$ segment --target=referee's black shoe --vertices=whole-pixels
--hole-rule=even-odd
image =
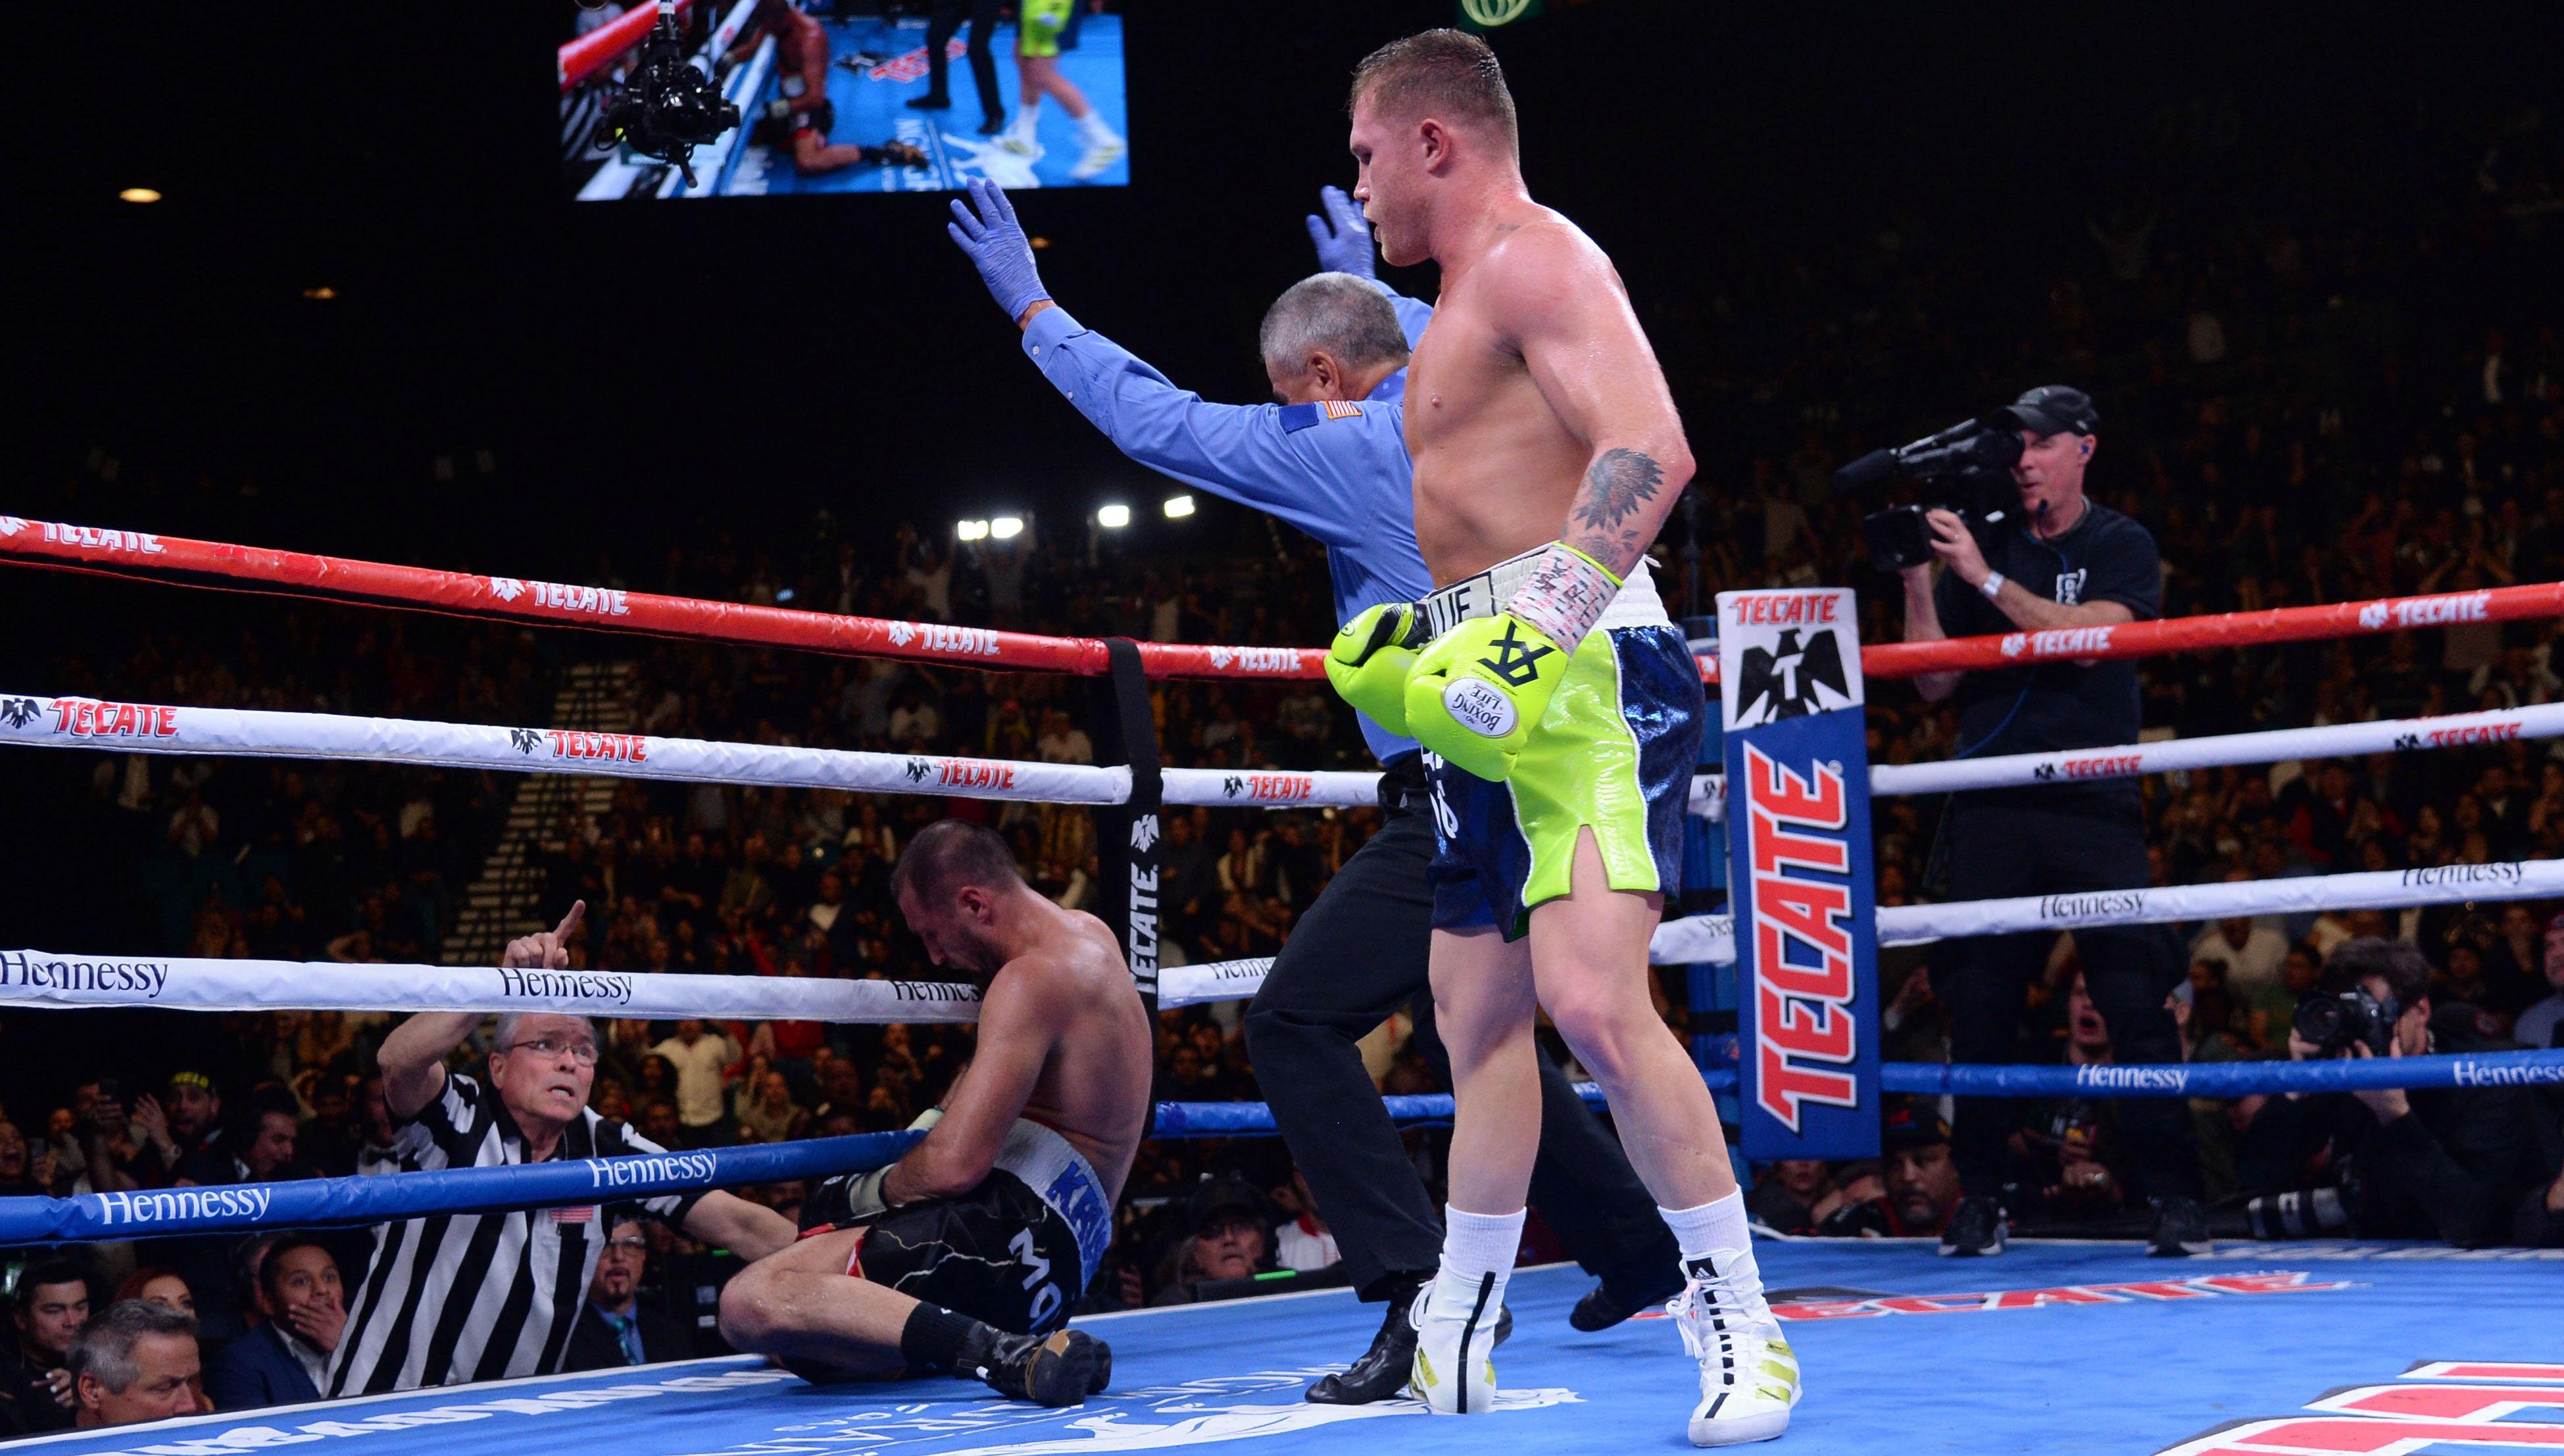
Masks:
[[[1971,1257],[1995,1256],[2004,1252],[2007,1234],[2005,1213],[2000,1204],[1991,1197],[1968,1196],[1962,1198],[1941,1236],[1939,1252],[1942,1256]]]
[[[1591,1334],[1608,1329],[1645,1310],[1663,1306],[1686,1288],[1686,1279],[1679,1263],[1657,1267],[1652,1263],[1645,1269],[1622,1269],[1603,1277],[1575,1307],[1568,1318],[1573,1329]]]
[[[1345,1371],[1327,1375],[1308,1388],[1304,1398],[1311,1403],[1340,1404],[1370,1404],[1403,1395],[1412,1374],[1417,1336],[1409,1310],[1423,1281],[1405,1283],[1390,1293],[1389,1312],[1368,1351]],[[1513,1331],[1513,1317],[1510,1308],[1501,1309],[1493,1336],[1500,1347]]]
[[[2183,1195],[2166,1195],[2152,1199],[2152,1221],[2148,1242],[2150,1256],[2173,1258],[2207,1256],[2215,1251],[2205,1210],[2197,1200]]]

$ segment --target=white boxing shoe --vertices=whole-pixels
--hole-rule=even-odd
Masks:
[[[1464,1308],[1435,1308],[1433,1301],[1437,1281],[1428,1280],[1415,1296],[1410,1318],[1417,1337],[1408,1391],[1436,1413],[1469,1414],[1494,1410],[1498,1393],[1492,1358],[1502,1307],[1494,1302],[1496,1276],[1484,1275],[1473,1300]]]
[[[1118,138],[1097,141],[1090,145],[1080,160],[1071,170],[1070,176],[1076,180],[1088,180],[1108,170],[1127,153],[1127,145]]]
[[[1784,1434],[1803,1389],[1798,1359],[1764,1299],[1759,1272],[1751,1250],[1722,1250],[1686,1263],[1687,1289],[1666,1306],[1690,1353],[1699,1361],[1701,1398],[1689,1419],[1688,1436],[1695,1446],[1722,1446],[1769,1440]]]

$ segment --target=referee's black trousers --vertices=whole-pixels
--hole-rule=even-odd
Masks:
[[[2143,889],[2151,883],[2140,808],[2133,803],[2097,805],[2087,810],[1969,804],[1964,794],[1953,803],[1944,836],[1950,864],[1949,898],[1954,901]],[[1933,986],[1948,1019],[1954,1064],[2021,1063],[2028,988],[2047,962],[2056,932],[1950,939],[1933,948]],[[2114,1061],[2121,1064],[2172,1064],[2184,1060],[2178,1028],[2166,1000],[2187,971],[2166,926],[2076,929],[2075,947],[2088,992],[2111,1037]],[[2198,1196],[2202,1186],[2196,1140],[2184,1099],[2130,1098],[2119,1101],[2114,1115],[2144,1195]],[[1952,1155],[1969,1195],[1998,1196],[2010,1163],[2008,1140],[2022,1125],[2021,1103],[2013,1098],[1956,1098]]]
[[[948,45],[967,18],[972,33],[965,52],[983,112],[988,119],[1002,119],[1003,114],[990,37],[999,20],[1000,0],[936,0],[927,32],[926,50],[930,71],[930,94],[937,98],[948,98]]]
[[[1384,1300],[1402,1278],[1430,1275],[1439,1265],[1441,1221],[1355,1045],[1401,1006],[1413,1004],[1416,1047],[1448,1078],[1447,1058],[1432,1028],[1427,963],[1433,899],[1426,877],[1435,839],[1415,759],[1401,759],[1385,781],[1386,822],[1342,868],[1296,927],[1247,1012],[1244,1031],[1257,1080],[1363,1299]],[[1544,1119],[1529,1199],[1579,1264],[1598,1277],[1674,1264],[1679,1256],[1671,1235],[1619,1146],[1545,1052],[1540,1053]]]

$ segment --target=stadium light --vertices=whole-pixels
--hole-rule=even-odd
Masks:
[[[957,524],[957,538],[964,542],[971,542],[988,538],[992,525],[987,520],[962,520]]]
[[[1097,518],[1100,526],[1111,529],[1127,528],[1131,521],[1131,510],[1126,504],[1109,504],[1098,509]]]
[[[1002,516],[991,519],[987,524],[987,535],[996,540],[1008,540],[1020,535],[1024,528],[1024,522],[1020,517]]]
[[[1164,505],[1164,515],[1170,519],[1184,519],[1195,515],[1195,501],[1190,495],[1179,495],[1168,499]]]

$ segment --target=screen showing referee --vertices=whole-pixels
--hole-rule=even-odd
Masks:
[[[609,1231],[596,1208],[537,1209],[402,1219],[376,1226],[371,1258],[330,1365],[325,1394],[334,1397],[558,1372]],[[584,1016],[539,1013],[502,1015],[491,1044],[488,1081],[446,1070],[442,1063],[484,1019],[480,1013],[419,1013],[390,1032],[378,1052],[386,1100],[397,1129],[391,1153],[367,1169],[404,1171],[661,1153],[667,1149],[587,1107],[598,1052],[594,1029]],[[797,1229],[784,1215],[717,1190],[649,1198],[638,1206],[694,1237],[751,1261],[793,1243]],[[584,902],[574,904],[554,931],[517,939],[506,950],[503,967],[565,968],[568,942],[584,916]]]

